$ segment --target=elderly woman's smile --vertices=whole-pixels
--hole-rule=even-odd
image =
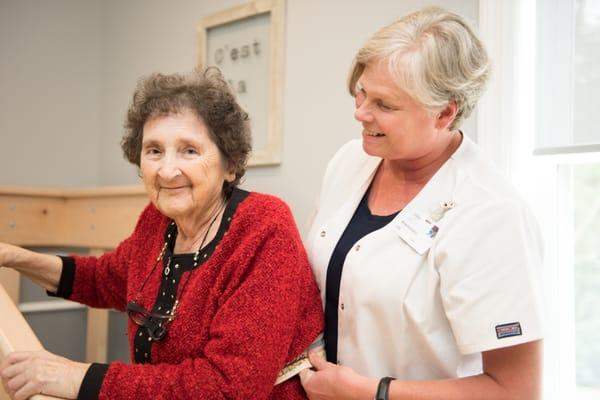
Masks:
[[[223,182],[233,180],[233,174],[227,170],[226,163],[217,146],[212,139],[204,121],[190,110],[186,109],[179,113],[154,116],[144,124],[140,166],[141,173],[151,201],[164,214],[174,219],[187,218],[196,215],[210,212],[222,199]]]
[[[188,189],[192,189],[190,185],[184,185],[171,187],[167,186],[160,185],[159,187],[159,191],[161,191],[165,194],[170,195],[177,195],[183,192]]]
[[[189,195],[190,190],[191,186],[168,187],[163,186],[159,186],[158,193],[159,196],[174,196]]]

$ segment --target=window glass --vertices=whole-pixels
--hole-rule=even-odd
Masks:
[[[535,154],[558,154],[600,151],[600,113],[597,106],[600,93],[600,0],[547,0],[537,2],[536,21],[536,129]]]
[[[600,115],[598,101],[600,94],[600,0],[576,0],[575,5],[574,70],[574,102],[573,113],[574,121],[573,144],[600,144]]]
[[[579,392],[578,399],[600,399],[600,254],[600,163],[594,164],[583,164],[573,166],[573,170],[575,218],[574,234],[575,242],[575,269],[575,327],[576,349],[576,379]]]

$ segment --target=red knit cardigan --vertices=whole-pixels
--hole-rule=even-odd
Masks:
[[[298,356],[321,332],[323,322],[321,301],[308,261],[290,210],[280,199],[252,192],[237,208],[228,230],[209,259],[192,272],[179,304],[176,318],[169,324],[167,337],[153,344],[151,352],[152,364],[137,364],[111,363],[103,380],[99,397],[105,399],[300,399],[307,398],[297,377],[273,387],[276,376],[283,365]],[[120,244],[116,250],[99,257],[75,257],[75,276],[70,299],[95,307],[123,310],[136,294],[155,263],[163,244],[163,236],[169,220],[150,204],[143,212],[132,235]],[[160,267],[147,282],[141,296],[145,308],[151,309],[155,300],[160,281]],[[138,327],[129,320],[128,329],[131,356],[133,360],[133,339]]]

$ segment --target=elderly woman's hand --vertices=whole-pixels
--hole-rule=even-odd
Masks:
[[[358,374],[353,369],[328,362],[323,358],[317,354],[309,354],[309,358],[314,370],[307,369],[300,372],[300,376],[301,382],[310,400],[356,399],[373,398],[376,392],[378,382]]]
[[[90,364],[76,362],[55,355],[46,351],[36,351],[34,352],[13,352],[7,356],[0,366],[0,374],[5,389],[13,400],[24,400],[36,394],[44,394],[69,399],[76,399],[82,382]]]

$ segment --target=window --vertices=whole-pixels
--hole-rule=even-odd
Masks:
[[[558,229],[546,229],[547,246],[556,246],[556,252],[549,253],[557,280],[549,280],[548,294],[557,293],[556,297],[546,303],[550,310],[547,326],[549,331],[558,325],[559,337],[549,343],[556,345],[547,349],[549,359],[559,363],[553,370],[558,388],[547,392],[546,398],[573,398],[579,400],[600,399],[600,286],[600,152],[600,111],[597,100],[600,96],[600,2],[596,0],[574,0],[550,1],[539,0],[536,12],[538,25],[536,42],[538,53],[535,70],[537,74],[536,126],[535,155],[544,160],[542,169],[554,182],[551,189],[555,198],[554,209],[547,207],[546,218],[557,223]]]
[[[572,166],[573,176],[574,232],[574,279],[575,325],[576,383],[580,392],[579,399],[600,398],[600,252],[600,163]]]
[[[569,399],[583,400],[600,399],[600,106],[600,0],[550,0],[497,2],[493,0],[480,0],[480,31],[494,63],[494,73],[487,93],[479,104],[478,141],[491,160],[500,166],[529,201],[540,222],[545,244],[543,281],[545,300],[545,332],[544,399],[556,400]]]

